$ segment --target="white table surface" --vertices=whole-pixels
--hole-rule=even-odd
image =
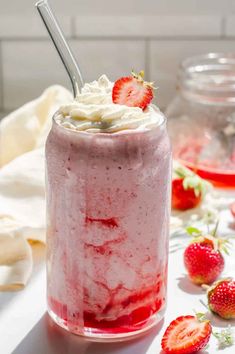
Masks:
[[[37,252],[37,259],[32,278],[27,286],[24,290],[13,293],[0,293],[0,353],[3,354],[114,354],[161,354],[160,341],[164,331],[169,322],[180,315],[193,314],[193,310],[206,312],[199,300],[202,299],[206,302],[206,298],[205,294],[200,287],[195,286],[189,282],[185,274],[183,265],[182,250],[176,252],[170,253],[169,264],[168,299],[168,304],[166,314],[164,319],[159,326],[141,338],[127,342],[110,344],[90,343],[79,337],[72,335],[61,329],[50,320],[46,313],[46,278],[43,252]],[[235,268],[235,256],[230,256],[226,258],[226,272],[222,275],[227,276],[233,276]],[[211,316],[211,322],[215,329],[227,327],[228,321],[221,320],[215,316]],[[209,348],[201,353],[206,354],[213,354],[218,352],[215,338],[211,337]],[[219,351],[223,354],[235,354],[235,346]],[[235,321],[229,321],[229,322],[235,330]]]

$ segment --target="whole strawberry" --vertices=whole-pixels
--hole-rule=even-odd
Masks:
[[[205,284],[210,284],[214,282],[220,275],[224,268],[225,263],[223,255],[221,254],[221,250],[226,250],[224,244],[227,240],[221,240],[216,238],[215,235],[209,235],[203,236],[200,231],[194,228],[187,228],[188,232],[197,233],[197,235],[185,250],[184,255],[184,264],[189,276],[190,280],[194,283],[198,285]]]
[[[225,319],[235,319],[235,281],[231,279],[225,279],[217,282],[211,287],[209,288],[207,293],[208,301],[208,305],[211,311],[217,314],[221,317]]]
[[[190,170],[186,168],[175,163],[174,165],[172,185],[172,208],[174,209],[183,211],[197,207],[201,202],[206,192],[209,187],[209,183],[205,181]]]

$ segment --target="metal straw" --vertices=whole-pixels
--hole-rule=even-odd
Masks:
[[[70,48],[54,15],[47,1],[48,0],[39,0],[36,4],[37,9],[43,21],[52,40],[59,55],[70,78],[72,84],[74,96],[76,98],[80,90],[84,83],[82,77],[79,67]]]

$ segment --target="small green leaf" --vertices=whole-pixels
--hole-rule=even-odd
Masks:
[[[178,171],[174,171],[177,176],[178,177],[184,179],[185,177],[183,173],[182,174],[180,170],[176,170]]]
[[[217,220],[215,227],[215,228],[212,233],[213,236],[215,237],[216,236],[219,224],[219,220]]]
[[[206,320],[205,313],[196,313],[196,316],[199,322],[202,322]]]
[[[198,229],[194,227],[190,226],[186,228],[186,231],[189,235],[194,236],[198,236],[202,234],[202,232]]]
[[[196,177],[195,177],[188,176],[184,178],[183,183],[183,188],[186,190],[190,188],[191,188],[193,189],[197,187],[197,181]]]
[[[219,249],[225,253],[227,255],[229,255],[229,250],[231,250],[231,242],[226,238],[222,239],[219,239]]]
[[[198,197],[199,197],[201,192],[200,189],[201,188],[195,187],[194,190],[195,196]]]
[[[221,248],[222,251],[227,255],[229,255],[229,252],[227,248],[223,245]]]

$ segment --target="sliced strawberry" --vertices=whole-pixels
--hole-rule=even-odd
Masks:
[[[230,210],[233,216],[235,217],[235,202],[233,202],[230,207]]]
[[[195,207],[200,203],[202,198],[201,193],[200,191],[198,195],[195,194],[195,192],[194,188],[191,188],[185,189],[183,183],[184,179],[180,178],[172,180],[172,207],[173,209],[184,210],[191,209]]]
[[[176,319],[170,323],[163,336],[161,343],[162,349],[168,354],[187,354],[194,353],[204,348],[207,344],[210,338],[212,330],[211,326],[209,321],[199,321],[196,316],[181,316]]]
[[[112,93],[112,97],[113,103],[117,104],[124,105],[131,107],[138,107],[144,109],[148,106],[153,98],[153,88],[152,83],[148,83],[143,80],[143,71],[138,74],[133,73],[132,76],[127,77],[123,77],[117,80],[114,84]]]

